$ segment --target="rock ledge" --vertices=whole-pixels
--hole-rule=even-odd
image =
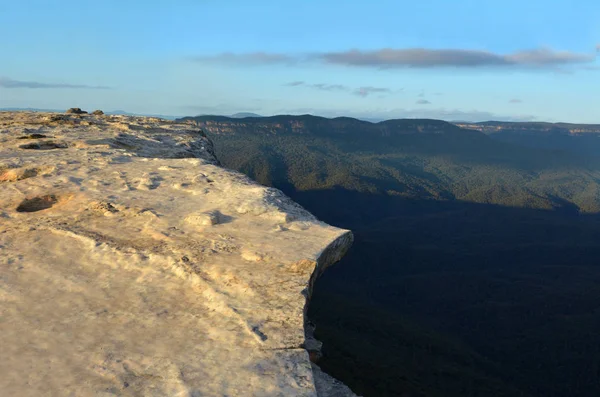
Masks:
[[[305,308],[315,279],[325,268],[340,259],[352,243],[352,233],[322,223],[277,190],[260,186],[241,174],[220,168],[209,139],[194,126],[154,118],[69,114],[0,112],[0,341],[4,355],[0,363],[0,389],[5,395],[32,396],[316,396],[315,378],[305,346]],[[315,369],[321,390],[330,390],[328,378]]]

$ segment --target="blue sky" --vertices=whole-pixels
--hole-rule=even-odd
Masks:
[[[71,2],[47,0],[0,1],[0,107],[29,107],[62,109],[74,107],[172,115],[225,114],[246,111],[267,115],[279,113],[304,113],[379,118],[424,117],[458,120],[537,120],[600,123],[600,3],[596,0],[495,0],[347,1],[199,0]]]

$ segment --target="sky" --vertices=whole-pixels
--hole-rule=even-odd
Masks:
[[[116,1],[0,0],[0,107],[59,109],[74,107],[176,116],[249,112],[261,114],[314,114],[328,117],[345,116],[374,119],[405,118],[433,118],[470,121],[503,120],[600,123],[600,2],[596,0],[422,0],[418,1],[376,0],[367,1],[337,0],[245,0],[124,0]]]

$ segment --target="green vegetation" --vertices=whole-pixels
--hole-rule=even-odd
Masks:
[[[600,395],[600,263],[600,215],[600,164],[593,151],[571,150],[583,146],[573,141],[565,149],[545,149],[542,141],[531,144],[511,143],[435,120],[395,120],[374,124],[346,118],[330,120],[308,116],[280,116],[272,118],[233,119],[202,117],[197,120],[216,144],[217,154],[224,165],[241,171],[261,182],[281,189],[324,221],[353,230],[357,239],[349,254],[318,281],[308,315],[317,325],[317,337],[325,343],[321,367],[365,396],[457,396],[590,397]]]
[[[309,116],[282,116],[236,120],[220,117],[198,116],[200,124],[214,140],[219,158],[226,166],[246,173],[262,184],[302,191],[338,187],[354,191],[388,194],[408,198],[457,200],[534,208],[573,210],[596,212],[600,210],[600,162],[596,159],[565,151],[551,151],[503,143],[477,132],[465,130],[441,121],[425,120],[395,120],[374,124],[352,119],[326,119]]]

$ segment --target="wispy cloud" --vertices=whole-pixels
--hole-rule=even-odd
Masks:
[[[255,65],[276,64],[294,64],[300,62],[301,58],[297,56],[290,55],[279,53],[255,52],[238,54],[229,52],[225,52],[217,55],[200,56],[191,58],[192,61],[236,65],[250,65],[257,64]]]
[[[395,48],[385,48],[377,50],[363,50],[355,49],[338,52],[327,52],[307,54],[293,54],[258,52],[237,54],[233,53],[225,53],[209,56],[201,56],[192,59],[199,62],[213,62],[222,64],[241,65],[262,65],[285,64],[289,65],[309,62],[343,66],[366,67],[382,69],[407,68],[491,68],[554,69],[567,66],[593,64],[600,50],[592,51],[588,53],[579,53],[568,51],[559,51],[547,48],[530,49],[504,54],[480,50],[461,49]]]
[[[373,51],[352,50],[343,52],[332,52],[321,54],[320,59],[327,63],[340,65],[385,68],[426,68],[449,67],[467,68],[484,67],[530,67],[537,68],[576,64],[592,63],[596,58],[596,54],[582,54],[565,51],[556,51],[548,49],[542,49],[526,50],[504,55],[485,51],[457,49],[430,49],[416,48],[414,49],[384,49]]]
[[[362,97],[366,97],[372,94],[377,93],[381,94],[383,93],[387,94],[392,93],[392,90],[388,88],[376,87],[368,86],[366,87],[360,87],[353,91],[353,94]]]
[[[339,84],[329,84],[321,83],[313,84],[307,83],[303,81],[294,81],[283,85],[290,87],[305,87],[319,90],[324,91],[349,91],[352,89],[347,86]]]
[[[315,84],[309,85],[309,87],[324,91],[348,91],[349,89],[348,87],[343,85],[337,84],[325,84],[319,83],[321,84]]]
[[[522,100],[517,98],[512,98],[514,99],[509,100],[509,103],[514,104],[518,104],[523,102]]]
[[[12,80],[14,79],[0,77],[0,88],[13,89],[23,88],[34,89],[110,89],[110,87],[104,86],[83,85],[79,84],[44,83],[40,82],[32,81],[26,81]]]
[[[431,104],[431,102],[427,100],[423,99],[419,99],[421,100],[417,100],[416,103],[418,105],[427,105]]]
[[[307,83],[303,81],[293,81],[283,85],[290,87],[305,87],[314,89],[322,91],[336,92],[348,92],[354,95],[362,97],[366,97],[372,94],[390,94],[394,92],[392,89],[388,88],[380,87],[366,86],[355,88],[350,87],[345,85],[337,84],[329,84],[321,83],[313,84]]]

